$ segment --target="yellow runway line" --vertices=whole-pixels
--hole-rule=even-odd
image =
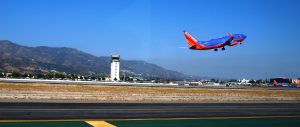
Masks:
[[[93,126],[94,127],[117,127],[113,125],[104,121],[84,121],[87,123]]]

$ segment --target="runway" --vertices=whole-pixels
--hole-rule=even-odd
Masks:
[[[226,117],[256,117],[262,116],[266,117],[271,116],[300,116],[300,103],[10,103],[2,102],[0,105],[0,120],[50,120],[95,119],[111,120],[130,119],[178,119],[201,118]]]
[[[248,86],[238,85],[228,87],[227,88],[225,84],[217,85],[218,86],[213,85],[193,86],[187,86],[174,84],[154,83],[142,83],[122,82],[102,81],[81,81],[61,80],[56,80],[36,79],[22,79],[4,78],[0,78],[0,82],[13,83],[39,83],[52,84],[56,84],[71,85],[69,84],[76,85],[94,85],[113,86],[126,86],[145,87],[164,87],[183,88],[196,88],[223,89],[260,89],[279,90],[300,90],[300,87],[256,87],[252,87]]]

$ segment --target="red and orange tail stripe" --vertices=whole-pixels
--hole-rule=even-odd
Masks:
[[[186,39],[188,44],[190,45],[188,46],[194,46],[196,43],[198,41],[187,32],[184,32],[184,35]]]

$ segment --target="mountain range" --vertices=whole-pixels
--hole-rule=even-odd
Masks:
[[[53,71],[84,75],[101,75],[108,76],[110,73],[110,65],[111,57],[107,56],[102,56],[98,57],[81,51],[77,49],[64,47],[47,47],[45,46],[31,47],[19,45],[8,40],[0,40],[0,70],[8,71],[12,72],[29,73],[48,73]],[[149,63],[145,61],[127,60],[121,59],[120,66],[121,64],[121,75],[126,74],[127,76],[131,76],[153,78],[164,79],[177,80],[181,80],[190,78],[191,76],[175,71],[169,70],[154,64]]]

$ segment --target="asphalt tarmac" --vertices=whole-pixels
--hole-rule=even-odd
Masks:
[[[167,118],[185,118],[218,117],[238,117],[273,116],[300,116],[300,103],[12,103],[0,102],[0,120],[50,120],[83,119],[101,119],[105,120],[122,119],[144,119]]]

